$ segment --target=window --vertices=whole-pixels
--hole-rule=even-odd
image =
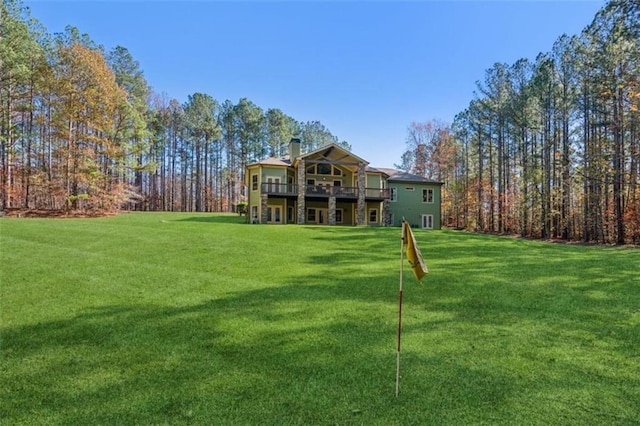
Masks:
[[[316,222],[316,209],[312,208],[309,208],[307,211],[307,222]]]
[[[397,188],[393,187],[391,187],[390,190],[390,201],[392,202],[396,202],[397,200]]]
[[[413,187],[406,187],[405,190],[408,191],[413,191],[416,189]]]
[[[257,220],[258,218],[258,207],[256,206],[252,206],[251,209],[251,216],[253,220]]]
[[[422,194],[423,202],[424,203],[433,203],[434,201],[434,194],[433,189],[424,189],[422,190],[423,196]]]
[[[422,215],[422,228],[432,229],[433,227],[433,215]]]
[[[258,189],[258,175],[255,175],[255,174],[251,176],[252,182],[252,190],[255,191]]]
[[[320,163],[316,164],[309,165],[306,169],[306,173],[310,175],[324,175],[343,176],[342,170],[330,164],[324,163]]]
[[[332,166],[329,164],[325,164],[321,163],[317,165],[317,174],[320,175],[330,175],[332,172]]]
[[[267,220],[268,222],[272,222],[272,207],[267,207]]]
[[[315,185],[315,179],[307,179],[307,185]]]
[[[369,214],[369,223],[377,223],[377,209],[370,209]]]
[[[292,206],[288,206],[287,211],[287,222],[292,223],[294,220],[294,210]]]
[[[281,190],[280,179],[279,177],[269,177],[267,178],[268,188],[268,192],[272,193],[273,192],[277,193],[282,191]]]
[[[342,223],[343,221],[343,210],[341,209],[336,209],[335,213],[335,217],[336,223]]]

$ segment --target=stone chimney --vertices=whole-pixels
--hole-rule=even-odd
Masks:
[[[296,157],[300,156],[300,139],[298,138],[293,138],[290,140],[289,147],[289,153],[290,161],[293,162]]]

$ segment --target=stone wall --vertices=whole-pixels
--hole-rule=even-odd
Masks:
[[[332,196],[329,197],[328,204],[328,224],[331,225],[335,225],[336,223],[336,197],[332,195]]]
[[[305,224],[305,205],[306,183],[306,164],[305,160],[300,160],[298,164],[297,174],[298,194],[297,219],[297,224]]]
[[[267,207],[268,209],[268,195],[266,194],[261,194],[261,214],[260,223],[264,223],[263,224],[268,222]]]
[[[366,224],[365,220],[366,214],[366,184],[365,163],[359,163],[358,170],[358,188],[357,211],[357,225],[362,225]]]

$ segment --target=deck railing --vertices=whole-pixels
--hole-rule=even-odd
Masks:
[[[387,199],[391,198],[390,197],[390,190],[387,188],[382,189],[378,188],[367,188],[365,189],[366,193],[366,198]]]
[[[359,192],[358,187],[329,186],[328,185],[306,185],[304,187],[306,196],[315,197],[328,197],[333,194],[336,198],[342,198],[357,199]],[[298,196],[298,185],[293,184],[271,183],[262,183],[261,188],[262,193],[271,195],[294,196]],[[365,197],[375,199],[386,199],[390,198],[390,193],[389,189],[371,188],[365,188]]]
[[[261,192],[271,195],[279,194],[282,195],[298,195],[298,185],[292,184],[275,183],[271,183],[267,182],[268,183],[262,183],[261,188]]]

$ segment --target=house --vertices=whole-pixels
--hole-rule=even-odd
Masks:
[[[252,223],[350,225],[399,226],[403,215],[412,225],[433,228],[440,228],[440,183],[391,169],[379,169],[371,167],[367,161],[335,144],[324,146],[312,152],[300,154],[300,139],[292,139],[289,145],[289,154],[281,158],[271,158],[247,165],[245,176],[248,218]]]
[[[390,191],[389,209],[390,215],[388,222],[390,226],[401,226],[403,216],[412,226],[430,229],[441,229],[441,182],[393,169],[381,168],[379,170],[388,175],[388,184]]]

